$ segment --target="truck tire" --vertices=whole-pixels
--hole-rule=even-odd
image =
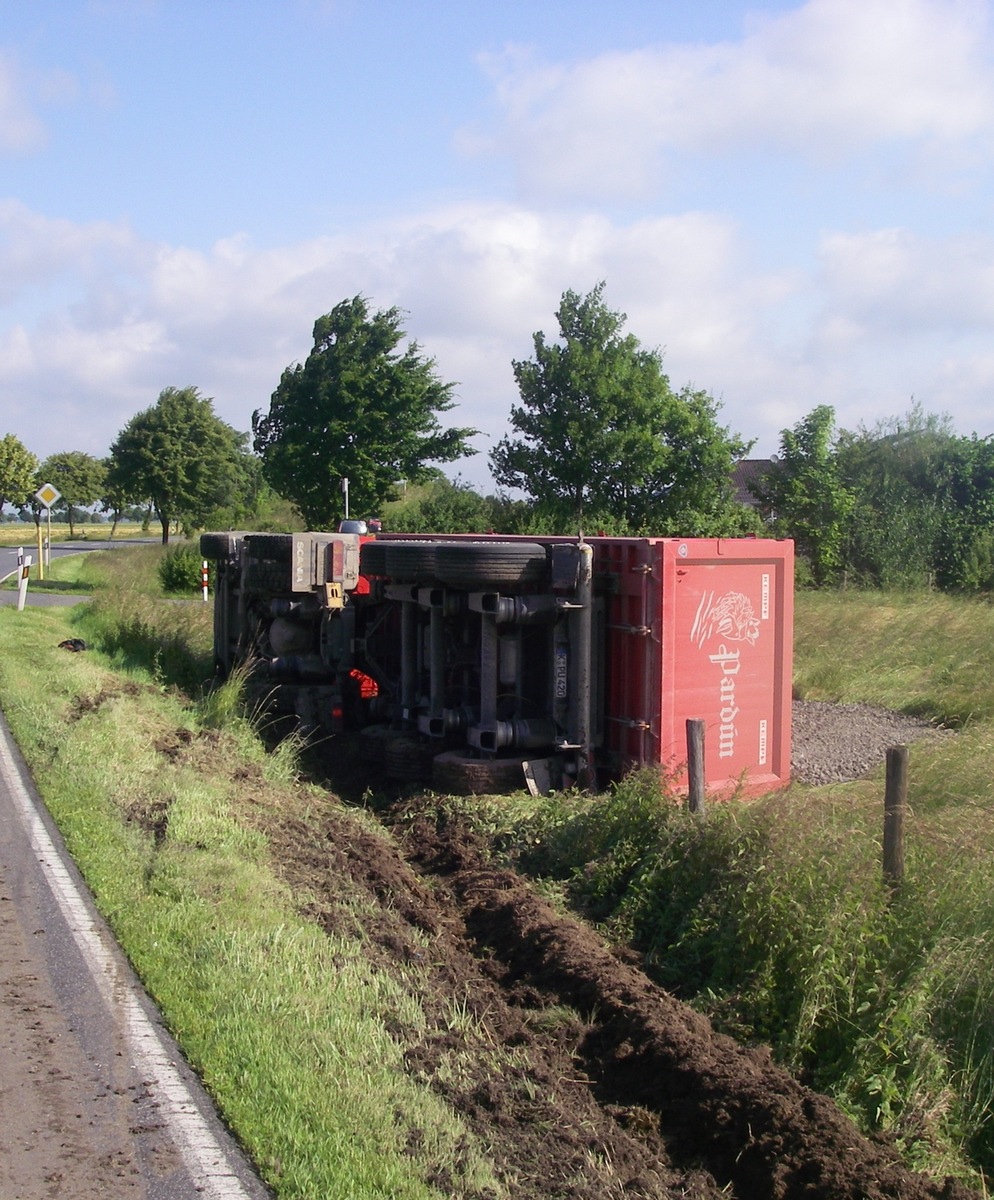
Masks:
[[[265,596],[277,596],[291,592],[290,564],[271,561],[250,561],[245,566],[245,586],[248,592]]]
[[[442,794],[457,795],[503,794],[524,789],[525,785],[523,759],[519,757],[486,759],[473,757],[461,751],[448,751],[435,756],[432,766],[432,784],[434,789]]]
[[[481,586],[511,586],[542,581],[547,578],[548,564],[545,550],[540,544],[524,542],[482,543],[453,543],[438,546],[436,558],[436,571],[439,581],[453,587],[470,588]]]
[[[244,533],[228,532],[209,532],[201,534],[200,540],[200,553],[205,559],[218,560],[231,557],[236,554],[240,543],[244,537]]]
[[[386,775],[395,781],[425,783],[431,781],[433,776],[432,764],[433,756],[431,749],[423,742],[412,736],[400,735],[386,741],[383,761]]]
[[[285,564],[290,564],[292,555],[292,534],[264,534],[254,533],[247,536],[246,542],[248,553],[252,558]]]
[[[432,582],[436,577],[436,555],[439,547],[437,543],[422,541],[399,541],[384,543],[386,551],[385,560],[385,572],[388,577],[400,582]]]
[[[393,740],[402,735],[388,724],[376,724],[365,726],[358,731],[358,742],[361,758],[363,762],[375,767],[382,767],[385,759],[385,747]]]
[[[382,576],[386,574],[386,561],[387,543],[376,541],[360,544],[360,573],[367,576]]]

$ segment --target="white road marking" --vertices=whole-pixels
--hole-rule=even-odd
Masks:
[[[146,1079],[153,1081],[163,1101],[161,1110],[190,1176],[207,1200],[253,1200],[237,1176],[236,1167],[212,1132],[156,1029],[142,1008],[133,979],[123,972],[105,945],[81,895],[43,823],[19,769],[7,729],[0,722],[0,770],[29,837],[34,852],[87,965],[88,970],[109,1009],[121,1013],[133,1061]]]

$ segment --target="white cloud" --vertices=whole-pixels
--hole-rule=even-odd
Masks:
[[[64,218],[54,218],[32,211],[19,200],[0,200],[0,303],[10,304],[30,290],[57,286],[71,279],[74,287],[86,281],[111,276],[120,271],[134,269],[144,272],[147,266],[146,251],[127,227],[110,222],[76,223]]]
[[[645,345],[679,347],[667,360],[675,385],[686,383],[691,365],[697,386],[710,386],[707,366],[716,356],[744,352],[754,332],[754,312],[783,290],[776,281],[738,277],[737,230],[728,222],[697,213],[620,227],[600,217],[571,220],[504,206],[462,207],[364,228],[347,237],[320,238],[276,249],[256,250],[245,238],[226,239],[207,252],[145,243],[122,225],[79,226],[46,220],[15,205],[5,210],[16,269],[7,299],[8,315],[25,309],[29,316],[7,321],[6,354],[0,354],[0,397],[9,415],[18,412],[26,427],[17,433],[42,455],[76,446],[102,455],[128,416],[151,403],[164,386],[193,384],[215,397],[218,413],[238,428],[247,429],[253,408],[265,408],[284,368],[309,353],[313,319],[360,291],[377,309],[398,305],[405,313],[405,328],[437,362],[442,378],[459,381],[452,423],[479,427],[484,450],[503,433],[510,406],[517,398],[510,362],[531,355],[533,331],[557,335],[554,313],[564,289],[585,291],[607,278],[606,302],[629,313],[628,327]],[[55,403],[78,415],[67,425],[54,426],[44,418],[44,406]],[[465,473],[486,480],[482,458]]]
[[[994,243],[982,238],[924,239],[905,230],[826,234],[816,271],[769,272],[750,262],[742,229],[728,217],[692,212],[622,224],[600,216],[572,218],[503,205],[463,205],[275,248],[258,249],[245,237],[226,238],[205,252],[144,241],[124,224],[72,225],[11,204],[0,207],[0,276],[10,279],[0,337],[0,404],[7,426],[41,457],[72,448],[103,455],[127,420],[169,386],[197,385],[233,427],[247,430],[253,409],[265,408],[284,368],[308,355],[313,321],[341,300],[362,292],[375,308],[401,307],[407,331],[435,359],[443,379],[459,381],[451,423],[479,428],[481,454],[456,468],[475,485],[490,486],[485,452],[505,431],[511,405],[518,400],[510,362],[531,356],[533,331],[557,335],[554,313],[564,289],[586,292],[604,278],[606,304],[628,314],[627,328],[646,346],[661,348],[672,384],[706,388],[722,403],[721,422],[757,445],[756,454],[775,450],[779,433],[820,403],[833,404],[844,427],[904,412],[913,393],[929,411],[951,411],[961,432],[971,432],[984,418],[994,367],[987,344],[992,311]]]
[[[824,276],[826,342],[838,346],[879,338],[912,338],[945,333],[963,337],[982,332],[986,337],[994,323],[994,238],[987,235],[959,235],[941,239],[923,237],[907,229],[889,229],[860,234],[835,233],[822,239],[821,259]]]
[[[494,81],[501,114],[500,130],[489,140],[478,131],[464,135],[466,147],[496,149],[514,159],[525,196],[597,200],[644,197],[665,185],[666,174],[687,156],[714,157],[769,150],[823,163],[836,163],[883,144],[901,146],[917,155],[941,152],[967,158],[992,144],[994,93],[986,4],[979,0],[811,0],[781,15],[754,20],[740,41],[705,45],[664,44],[629,52],[612,52],[568,66],[539,63],[519,47],[483,60]]]

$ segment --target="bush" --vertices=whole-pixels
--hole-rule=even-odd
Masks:
[[[202,585],[202,559],[197,546],[192,544],[183,544],[170,549],[160,562],[158,568],[159,578],[164,591],[172,593],[188,593],[198,591]]]

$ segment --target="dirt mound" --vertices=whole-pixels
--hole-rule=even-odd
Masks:
[[[606,1200],[612,1198],[731,1197],[778,1200],[918,1200],[967,1197],[973,1194],[954,1181],[936,1182],[906,1171],[889,1147],[865,1140],[829,1100],[801,1086],[762,1050],[747,1049],[713,1031],[708,1021],[657,987],[639,970],[635,957],[618,956],[581,922],[559,915],[520,875],[490,866],[467,829],[416,807],[396,815],[394,841],[346,813],[328,815],[322,830],[286,819],[286,814],[260,814],[284,876],[309,894],[311,915],[330,931],[356,919],[358,893],[370,954],[382,965],[420,963],[428,981],[418,996],[428,1027],[391,1030],[404,1045],[407,1068],[445,1097],[486,1145],[497,1172],[521,1200]],[[429,1179],[449,1195],[491,1200],[453,1174],[451,1163]],[[424,1132],[411,1127],[407,1142],[421,1151]],[[453,1009],[467,1016],[455,1027]]]
[[[491,974],[499,978],[509,1000],[572,1005],[589,1022],[575,1056],[601,1103],[640,1106],[664,1136],[671,1164],[704,1164],[717,1181],[737,1196],[780,1198],[913,1198],[966,1196],[970,1193],[949,1181],[940,1185],[905,1171],[894,1153],[864,1139],[829,1100],[799,1085],[789,1074],[773,1064],[767,1051],[747,1049],[712,1030],[710,1023],[649,981],[636,966],[620,961],[586,925],[559,915],[515,873],[486,866],[473,844],[421,823],[410,849],[424,864],[447,877],[478,951],[492,953]]]

